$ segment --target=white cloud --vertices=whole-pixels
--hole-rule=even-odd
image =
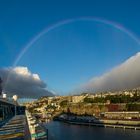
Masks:
[[[33,74],[33,78],[37,80],[40,80],[40,78],[38,74]]]
[[[117,90],[130,89],[135,88],[140,86],[140,52],[133,56],[123,63],[115,68],[99,77],[96,77],[94,78],[82,87],[84,89],[82,90],[91,91],[113,91]]]
[[[16,67],[12,69],[13,71],[20,75],[24,75],[27,76],[31,75],[31,72],[29,71],[27,67]]]
[[[0,69],[0,77],[2,78],[3,82],[3,87],[4,91],[8,93],[9,95],[13,95],[16,94],[20,97],[33,98],[37,98],[43,96],[52,96],[53,94],[47,90],[46,89],[47,86],[46,85],[40,78],[38,74],[33,74],[29,71],[27,67],[16,67],[14,68],[6,68]]]

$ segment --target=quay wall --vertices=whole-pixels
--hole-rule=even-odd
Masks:
[[[53,120],[58,121],[60,121],[66,123],[72,124],[83,125],[93,126],[106,127],[118,128],[129,129],[140,130],[140,121],[134,121],[130,120],[132,121],[128,120],[127,121],[125,120],[96,120],[93,122],[86,122],[74,120],[63,119],[57,118]]]
[[[127,120],[99,120],[98,122],[97,120],[97,124],[99,122],[105,124],[112,124],[125,125],[139,126],[140,126],[140,121],[135,121],[129,120],[125,121]],[[95,122],[96,122],[96,121],[95,120]]]

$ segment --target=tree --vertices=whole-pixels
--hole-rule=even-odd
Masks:
[[[61,104],[59,105],[63,107],[68,105],[68,101],[66,100],[64,100],[60,103]]]
[[[93,103],[95,101],[93,100],[95,99],[86,97],[85,99],[84,97],[84,102],[87,103]]]

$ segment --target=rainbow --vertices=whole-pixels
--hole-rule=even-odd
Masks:
[[[140,45],[140,41],[137,37],[136,35],[135,35],[127,29],[119,24],[108,20],[102,18],[88,17],[78,17],[80,18],[69,19],[61,21],[58,22],[47,27],[42,31],[39,33],[28,42],[23,48],[17,57],[13,64],[13,67],[15,67],[18,63],[22,57],[34,43],[36,43],[42,36],[46,34],[52,30],[54,30],[54,29],[66,24],[68,24],[78,21],[89,21],[98,22],[103,24],[108,25],[112,27],[121,31],[126,34],[130,37],[135,41],[137,41],[135,42],[139,44],[137,45]]]
[[[77,17],[79,18],[68,19],[61,21],[58,22],[51,25],[47,27],[35,36],[24,46],[23,47],[23,48],[16,58],[12,66],[12,67],[16,67],[18,63],[23,56],[33,44],[37,42],[40,38],[52,30],[54,30],[54,29],[64,25],[72,23],[78,21],[91,21],[104,24],[104,25],[108,25],[111,26],[111,27],[119,30],[127,35],[135,41],[136,41],[137,44],[140,45],[140,41],[138,37],[133,33],[121,25],[117,23],[101,18],[93,17]],[[7,78],[6,83],[8,83],[10,75],[10,73],[9,73]]]

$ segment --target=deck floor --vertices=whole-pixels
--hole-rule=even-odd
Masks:
[[[29,139],[31,138],[27,137],[28,130],[27,126],[26,119],[25,115],[17,115],[15,116],[10,120],[3,126],[0,128],[0,140],[24,140],[25,138],[25,136],[27,140],[31,140]]]

